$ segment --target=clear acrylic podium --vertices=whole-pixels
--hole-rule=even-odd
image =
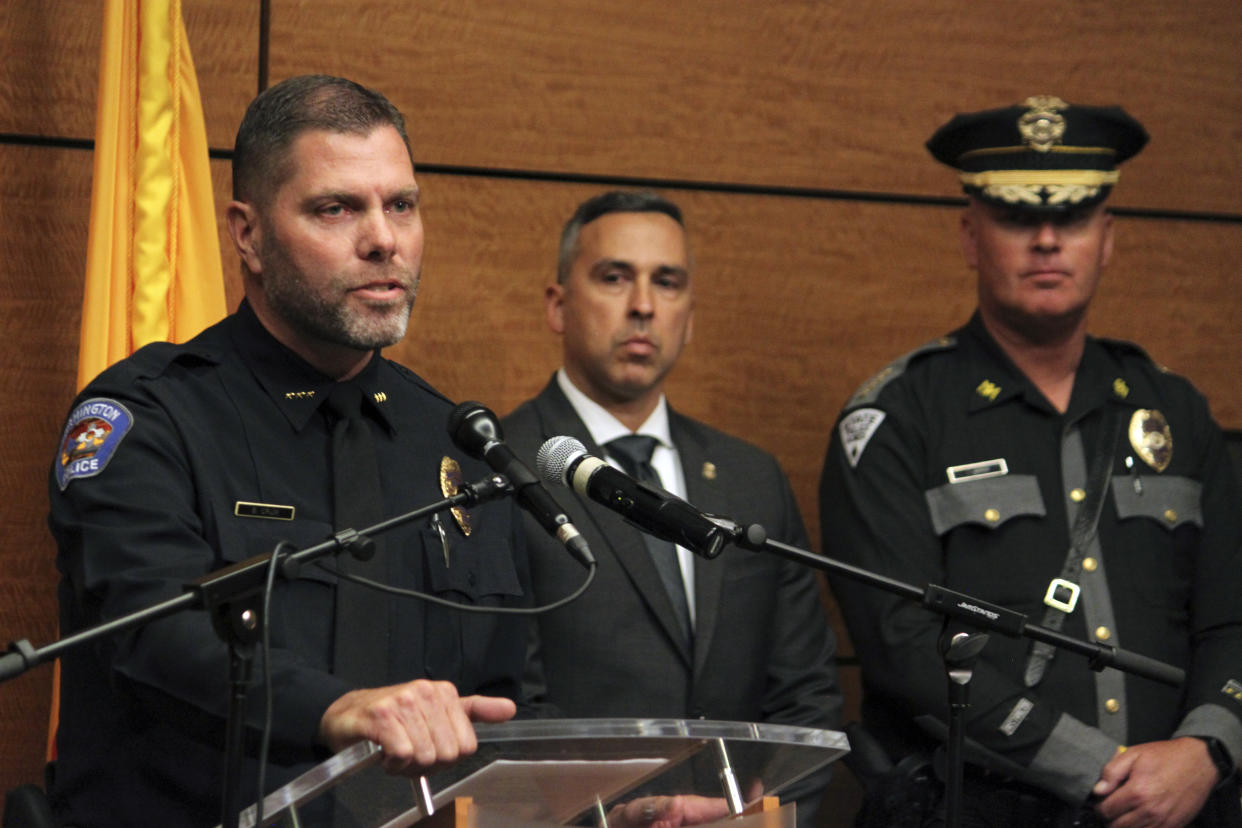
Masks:
[[[849,752],[846,735],[835,731],[781,725],[673,719],[549,719],[475,725],[479,741],[478,753],[427,777],[412,779],[387,775],[379,765],[380,751],[374,743],[362,742],[336,755],[266,797],[262,826],[297,826],[319,824],[321,819],[307,818],[306,811],[335,814],[335,824],[372,828],[397,828],[416,824],[463,801],[471,802],[478,825],[509,828],[571,824],[601,826],[612,807],[639,797],[686,794],[726,799],[732,813],[784,791]],[[256,809],[252,806],[241,813],[240,828],[255,828]]]

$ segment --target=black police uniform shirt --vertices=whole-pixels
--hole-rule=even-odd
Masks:
[[[327,539],[332,528],[331,426],[321,407],[334,383],[271,338],[245,302],[237,312],[184,345],[150,345],[101,374],[75,401],[56,456],[50,486],[51,528],[58,544],[62,635],[179,595],[185,583],[238,560],[270,552],[280,539],[302,548]],[[50,789],[60,817],[80,825],[214,824],[218,821],[224,723],[227,707],[227,652],[202,611],[187,611],[65,655],[58,748]],[[354,686],[332,673],[335,575],[311,564],[297,580],[276,584],[271,617],[274,719],[269,791],[327,756],[315,743],[319,722],[329,704]],[[511,501],[473,508],[469,538],[447,512],[437,528],[426,519],[402,525],[381,538],[389,583],[471,604],[523,603],[529,579],[521,531]],[[388,664],[376,665],[373,687],[424,677],[452,681],[461,692],[519,697],[526,625],[494,615],[467,614],[375,592],[376,607],[389,615]],[[451,404],[412,372],[376,354],[358,380],[366,393],[365,413],[375,438],[383,492],[382,517],[391,517],[440,500],[441,458],[459,459],[467,482],[486,477],[486,467],[462,457],[445,432]],[[263,691],[255,681],[248,706],[251,746],[261,722]],[[248,758],[243,778],[243,801],[253,801],[255,768]],[[262,658],[257,656],[254,677],[262,677]]]
[[[918,586],[938,584],[1023,613],[1032,624],[1044,624],[1046,589],[1066,564],[1072,522],[1086,493],[1088,466],[1110,418],[1122,418],[1096,536],[1073,579],[1082,590],[1062,629],[1070,636],[1134,651],[1188,671],[1184,690],[1108,669],[1097,675],[1080,655],[1058,651],[1035,687],[1023,681],[1031,640],[992,633],[971,681],[966,735],[987,751],[986,765],[1038,785],[1069,802],[1082,802],[1117,747],[1189,734],[1221,738],[1235,761],[1242,756],[1242,623],[1239,492],[1220,434],[1202,397],[1186,380],[1158,369],[1140,349],[1127,343],[1088,338],[1066,413],[1058,413],[998,348],[976,314],[966,327],[891,364],[850,399],[834,430],[820,487],[824,553]],[[862,666],[865,688],[864,719],[895,756],[928,748],[947,723],[946,675],[937,646],[941,618],[912,602],[841,578],[832,582]],[[1128,424],[1140,409],[1139,419],[1158,424],[1151,411],[1164,415],[1172,442],[1171,460],[1161,472],[1146,461],[1128,436]]]

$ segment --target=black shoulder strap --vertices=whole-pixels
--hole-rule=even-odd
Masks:
[[[1050,593],[1056,601],[1055,591],[1062,588],[1073,600],[1060,600],[1060,606],[1048,605],[1042,620],[1042,626],[1059,632],[1066,617],[1076,604],[1077,594],[1077,581],[1082,562],[1096,533],[1106,491],[1110,481],[1116,444],[1126,413],[1121,412],[1107,420],[1105,431],[1098,443],[1090,464],[1085,496],[1071,530],[1070,545],[1064,565],[1057,580]],[[1042,642],[1033,642],[1027,662],[1024,680],[1027,687],[1035,687],[1040,683],[1048,665],[1057,652],[1055,646]]]

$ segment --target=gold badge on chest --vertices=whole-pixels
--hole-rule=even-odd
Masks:
[[[452,458],[444,456],[440,463],[439,476],[441,493],[447,498],[457,494],[463,483],[463,472],[458,462]],[[452,515],[464,535],[469,536],[472,530],[469,514],[459,507],[454,506],[451,510]]]
[[[1129,440],[1136,454],[1146,463],[1158,472],[1163,472],[1170,464],[1173,451],[1173,442],[1169,425],[1163,414],[1156,409],[1138,409],[1132,415],[1129,427]]]

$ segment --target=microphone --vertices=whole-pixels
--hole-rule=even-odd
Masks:
[[[505,476],[513,486],[518,503],[529,513],[581,563],[590,569],[596,563],[585,539],[534,474],[513,452],[504,441],[501,427],[493,412],[479,402],[467,401],[459,404],[450,414],[448,421],[448,433],[457,446],[471,456],[484,461],[495,471]]]
[[[566,486],[620,514],[644,532],[686,548],[708,559],[718,557],[724,545],[741,531],[731,521],[710,517],[687,502],[663,490],[638,481],[604,461],[589,454],[581,442],[567,435],[548,439],[538,451],[536,463],[543,480]]]

